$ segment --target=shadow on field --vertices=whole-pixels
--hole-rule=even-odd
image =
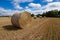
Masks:
[[[20,29],[21,31],[22,28],[11,25],[7,25],[2,27],[6,30],[19,30]]]

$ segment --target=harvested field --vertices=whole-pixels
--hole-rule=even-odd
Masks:
[[[27,27],[22,29],[17,27],[12,26],[11,22],[11,18],[9,17],[0,17],[0,40],[60,40],[60,18],[41,18],[33,19],[31,24],[29,24],[26,26]]]

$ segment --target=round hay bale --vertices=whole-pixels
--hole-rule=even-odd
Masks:
[[[18,13],[14,14],[11,18],[11,21],[14,26],[24,28],[30,21],[31,23],[31,18],[32,18],[30,13],[28,12],[23,12],[19,14]]]

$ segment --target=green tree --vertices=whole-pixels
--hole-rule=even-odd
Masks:
[[[34,14],[31,14],[32,17],[34,17]]]
[[[58,11],[58,17],[60,17],[60,11]]]
[[[44,13],[41,15],[42,17],[46,16],[46,13]]]
[[[38,17],[42,15],[40,14],[35,15]]]
[[[45,15],[47,17],[57,17],[58,13],[58,10],[53,10],[49,11],[45,13],[42,14]]]

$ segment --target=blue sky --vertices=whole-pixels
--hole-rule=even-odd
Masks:
[[[34,14],[38,14],[38,13],[42,14],[44,12],[57,9],[60,10],[60,0],[0,0],[0,16],[8,15],[12,15],[17,12],[19,13],[25,11],[27,11]]]

